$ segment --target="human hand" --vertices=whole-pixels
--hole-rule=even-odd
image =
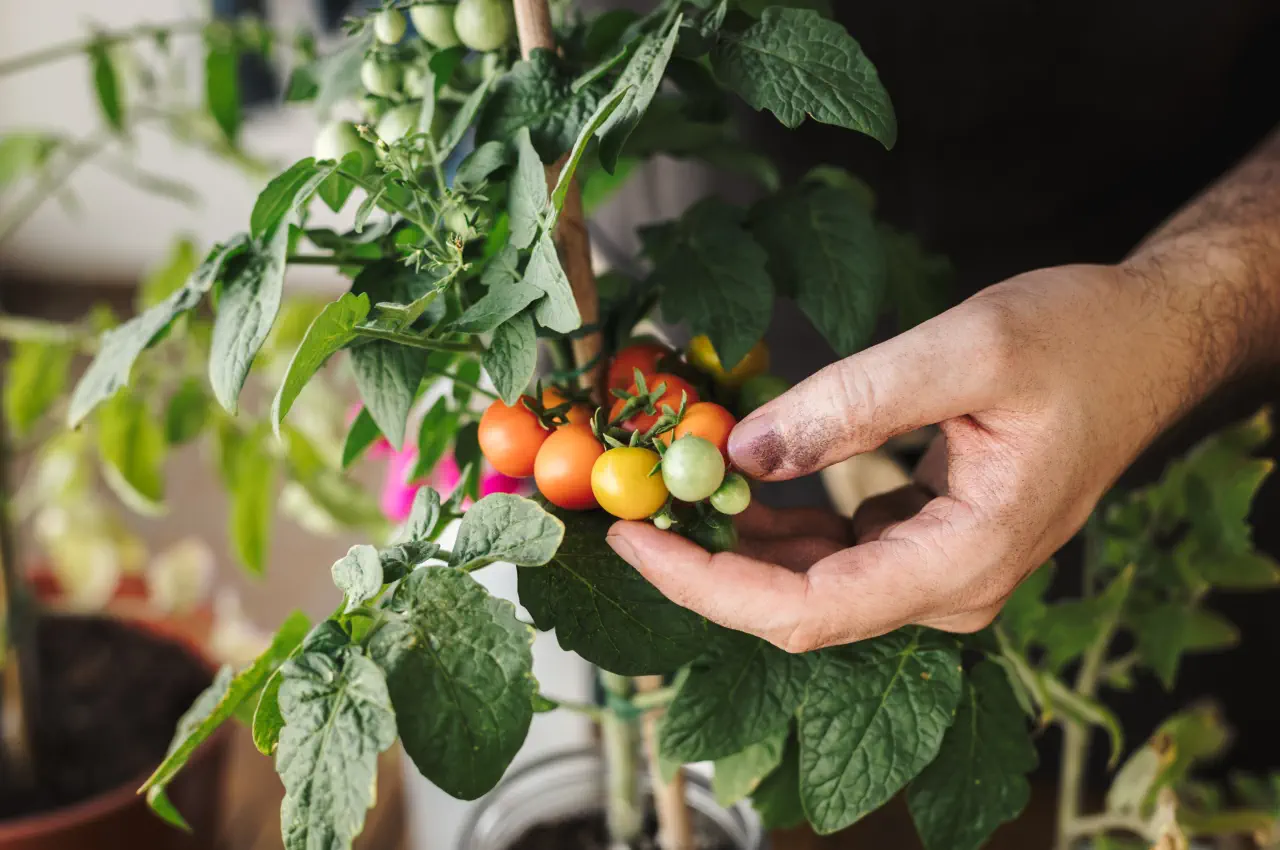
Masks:
[[[611,546],[669,598],[721,625],[757,635],[794,653],[873,637],[911,623],[956,632],[973,632],[990,623],[1015,586],[1073,535],[1117,476],[1173,418],[1225,374],[1227,366],[1208,353],[1198,312],[1164,296],[1149,269],[1071,265],[1029,273],[1004,282],[902,335],[827,367],[739,423],[729,439],[733,462],[753,477],[769,480],[792,479],[877,447],[893,436],[938,422],[943,435],[927,454],[914,487],[865,503],[852,525],[820,512],[752,512],[738,525],[747,541],[738,553],[709,554],[693,543],[644,523],[616,523],[607,537]]]

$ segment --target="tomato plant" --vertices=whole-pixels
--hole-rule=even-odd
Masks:
[[[75,456],[72,492],[96,468],[125,504],[157,513],[164,502],[164,459],[170,446],[207,439],[228,492],[234,552],[254,572],[268,569],[271,510],[280,491],[311,527],[355,529],[371,543],[336,552],[331,571],[342,605],[310,631],[285,628],[254,665],[221,674],[183,729],[145,790],[159,813],[174,819],[164,788],[196,746],[229,716],[252,717],[254,743],[275,757],[287,795],[281,823],[287,847],[349,848],[374,797],[377,756],[397,739],[420,773],[453,796],[475,800],[495,787],[525,739],[535,708],[556,705],[556,695],[537,692],[528,626],[470,575],[498,561],[516,565],[521,603],[535,624],[608,674],[609,700],[593,708],[615,775],[632,776],[637,752],[658,753],[664,764],[714,763],[718,799],[754,803],[769,827],[809,823],[821,833],[840,831],[901,794],[927,850],[974,850],[1025,804],[1035,757],[1029,726],[1056,723],[1067,729],[1067,761],[1080,765],[1091,729],[1104,731],[1119,754],[1119,727],[1098,692],[1129,684],[1136,669],[1171,684],[1184,654],[1226,645],[1235,632],[1205,605],[1211,590],[1275,584],[1276,568],[1253,550],[1246,504],[1270,468],[1251,455],[1270,433],[1260,418],[1199,446],[1151,488],[1112,495],[1088,524],[1089,577],[1080,599],[1046,599],[1047,571],[1024,583],[991,629],[958,638],[915,626],[797,659],[749,635],[730,633],[669,602],[606,545],[611,519],[648,520],[713,552],[753,551],[751,488],[724,457],[734,419],[783,393],[763,340],[777,298],[789,298],[839,356],[865,349],[880,318],[945,299],[945,261],[879,218],[857,176],[829,167],[788,179],[736,126],[734,97],[792,127],[810,119],[864,134],[889,149],[897,138],[895,112],[870,57],[821,2],[654,0],[641,11],[582,16],[569,4],[521,3],[542,43],[518,45],[508,0],[386,4],[351,22],[347,40],[322,57],[306,38],[285,44],[260,23],[215,21],[197,28],[204,53],[199,142],[244,162],[236,63],[247,53],[293,56],[287,100],[314,101],[322,117],[363,113],[363,123],[327,123],[306,155],[266,183],[239,231],[201,254],[184,242],[144,285],[137,315],[116,325],[99,317],[68,327],[21,326],[5,378],[5,415],[16,435],[55,414],[78,428],[44,458],[54,468]],[[750,207],[710,197],[640,231],[639,254],[615,265],[590,298],[592,257],[580,208],[608,199],[646,159],[667,155],[730,171],[758,185]],[[1134,754],[1104,814],[1064,818],[1062,846],[1118,824],[1154,841],[1207,798],[1187,791],[1192,748],[1166,748],[1180,734],[1218,730],[1195,714],[1183,717]],[[181,35],[163,27],[102,34],[82,44],[107,133],[124,139],[150,91],[121,92],[167,67],[122,74],[108,45]],[[413,454],[398,479],[420,481],[451,455],[459,470],[450,496],[424,487],[394,532],[348,470],[387,449]],[[98,142],[38,132],[0,139],[6,181],[28,178],[42,192]],[[288,268],[329,265],[346,291],[305,309],[283,291]],[[534,481],[547,501],[479,492],[483,465]],[[346,366],[361,412],[343,422],[344,399],[325,380],[329,361]],[[687,351],[636,337],[660,317],[692,340]],[[656,707],[665,713],[643,748],[631,745],[630,725]],[[66,400],[59,398],[79,351],[97,352]],[[642,838],[614,816],[610,846],[637,846]],[[662,675],[678,683],[642,701],[634,689]],[[339,214],[340,225],[319,226],[315,198]],[[85,537],[103,538],[110,523],[84,523]],[[404,8],[420,37],[405,39]],[[267,392],[241,392],[253,377]]]
[[[651,449],[632,447],[618,447],[606,451],[595,461],[591,473],[591,488],[600,507],[614,516],[626,520],[639,520],[647,518],[663,507],[669,495],[662,476],[652,474],[660,459],[659,455]]]

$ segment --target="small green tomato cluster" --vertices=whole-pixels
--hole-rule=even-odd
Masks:
[[[410,16],[419,35],[428,43],[440,49],[462,45],[479,53],[497,50],[510,42],[515,32],[514,14],[509,0],[460,0],[456,3],[436,2],[417,5],[410,8]]]

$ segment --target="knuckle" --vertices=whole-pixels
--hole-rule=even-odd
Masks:
[[[976,368],[988,370],[990,380],[1000,380],[1014,372],[1025,359],[1028,351],[1028,339],[1027,326],[1017,311],[1004,300],[994,296],[979,296],[972,300],[966,313],[966,335],[973,345],[973,362]]]

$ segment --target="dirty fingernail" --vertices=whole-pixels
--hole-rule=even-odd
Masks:
[[[776,431],[774,418],[769,415],[761,415],[741,421],[731,432],[728,445],[730,455],[735,464],[741,468],[750,472],[767,474],[776,470],[783,465],[785,454],[783,441]]]

